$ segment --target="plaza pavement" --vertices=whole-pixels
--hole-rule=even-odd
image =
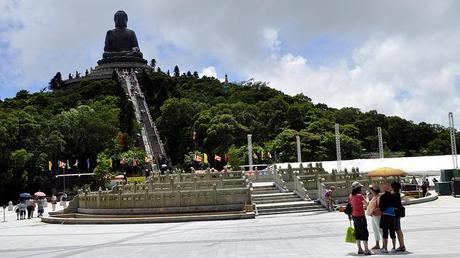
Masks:
[[[17,221],[14,212],[7,212],[7,222],[0,224],[0,257],[140,257],[144,258],[149,257],[269,257],[356,257],[356,245],[344,243],[344,237],[348,222],[346,216],[342,213],[302,214],[267,216],[249,220],[217,221],[155,224],[111,225],[59,225],[42,223],[36,218],[29,220]],[[418,257],[460,257],[460,199],[447,196],[432,202],[407,206],[406,211],[407,217],[402,220],[408,252],[397,256]],[[374,245],[371,232],[370,245]],[[373,257],[391,256],[378,254]]]

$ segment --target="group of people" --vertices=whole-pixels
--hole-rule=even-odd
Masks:
[[[44,212],[45,202],[47,201],[43,198],[33,199],[28,198],[30,199],[21,199],[17,206],[15,210],[17,215],[17,220],[21,220],[26,219],[26,215],[27,215],[27,219],[29,219],[33,218],[33,214],[35,210],[35,208],[39,208],[37,210],[38,214],[37,217],[42,217]]]
[[[401,202],[400,190],[402,185],[396,181],[389,184],[384,184],[380,187],[377,185],[370,185],[367,197],[362,192],[363,185],[356,181],[352,185],[352,191],[348,199],[351,210],[347,212],[353,221],[356,241],[358,249],[358,254],[370,255],[374,254],[371,250],[380,250],[380,253],[389,253],[388,241],[388,237],[391,237],[392,247],[390,252],[394,253],[399,252],[405,252],[406,250],[403,233],[401,229],[401,217],[405,217],[405,209]],[[370,249],[368,247],[369,233],[367,224],[366,213],[370,218],[376,244]],[[399,247],[396,247],[396,236],[398,237]],[[382,246],[379,244],[382,238]]]
[[[17,220],[21,220],[26,219],[26,214],[28,219],[33,218],[33,215],[36,208],[38,213],[37,216],[38,218],[43,216],[44,212],[44,209],[47,205],[47,201],[45,197],[35,198],[20,198],[19,203],[16,205],[15,210],[17,216]],[[58,199],[54,193],[50,198],[52,209],[55,212]],[[60,200],[60,205],[66,208],[67,195],[66,193],[62,193]]]

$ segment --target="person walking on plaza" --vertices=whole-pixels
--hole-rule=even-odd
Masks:
[[[26,207],[27,209],[26,201],[24,200],[20,202],[19,205],[20,218],[21,220],[25,219],[26,213]]]
[[[42,217],[44,212],[44,198],[39,198],[37,201],[38,213],[37,217]]]
[[[57,198],[55,194],[53,194],[51,198],[52,210],[53,211],[55,211],[57,202]]]
[[[33,200],[34,199],[27,199],[26,201],[27,211],[27,215],[28,219],[34,218],[33,217],[33,213],[35,208],[35,204]]]
[[[330,189],[326,190],[325,194],[324,195],[327,203],[328,209],[329,213],[330,212],[334,211],[332,195],[335,189],[335,187],[333,186],[331,186]]]
[[[379,200],[379,207],[382,212],[380,226],[382,230],[383,240],[383,246],[381,250],[380,249],[381,253],[388,253],[388,235],[389,233],[392,240],[393,247],[392,252],[396,251],[395,247],[396,243],[395,224],[395,209],[396,205],[394,195],[391,194],[391,188],[387,183],[383,187],[384,193]]]
[[[358,249],[358,254],[370,255],[374,254],[368,249],[368,239],[369,233],[367,227],[367,221],[365,215],[364,206],[366,205],[366,201],[364,197],[361,192],[362,184],[356,181],[352,183],[352,192],[349,196],[349,202],[352,208],[352,219],[354,224],[355,234],[356,241]],[[362,241],[364,246],[364,252],[361,246]]]
[[[392,182],[391,187],[393,188],[393,192],[395,203],[396,210],[395,213],[395,229],[397,236],[399,244],[399,247],[395,250],[398,252],[405,252],[406,250],[403,233],[401,229],[401,217],[405,217],[405,207],[402,205],[400,191],[401,187],[401,183],[394,181],[396,182]]]
[[[421,190],[422,188],[422,197],[425,197],[426,196],[429,185],[429,183],[428,179],[426,179],[422,181]]]
[[[382,214],[379,207],[380,191],[379,186],[377,185],[372,185],[368,187],[370,191],[369,196],[370,201],[367,207],[367,215],[371,217],[371,222],[373,230],[374,236],[376,242],[375,246],[370,249],[375,249],[379,250],[380,249],[380,245],[379,243],[381,238],[382,232],[380,225],[381,216]]]

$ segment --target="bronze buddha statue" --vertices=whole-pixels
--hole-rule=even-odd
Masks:
[[[143,56],[139,48],[137,38],[135,32],[127,28],[127,24],[128,18],[127,14],[123,11],[117,11],[114,16],[115,25],[115,29],[107,31],[103,56],[103,58],[131,57],[137,57],[142,58]]]

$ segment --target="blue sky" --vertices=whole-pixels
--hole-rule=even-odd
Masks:
[[[250,78],[269,82],[271,86],[290,94],[303,93],[316,101],[338,108],[352,106],[366,111],[374,109],[389,115],[398,115],[417,122],[424,121],[445,124],[448,111],[460,114],[459,100],[460,56],[460,3],[456,1],[367,1],[363,0],[337,1],[306,1],[296,0],[285,2],[255,0],[251,1],[238,0],[227,2],[206,0],[188,1],[140,1],[104,0],[98,1],[82,0],[77,2],[69,0],[53,1],[0,0],[0,98],[13,97],[20,88],[35,92],[45,87],[52,76],[58,71],[65,75],[94,67],[102,52],[105,32],[113,27],[113,13],[122,8],[129,16],[128,26],[136,31],[141,49],[146,59],[155,58],[163,71],[170,70],[177,64],[182,71],[194,71],[222,79],[227,72],[231,81],[242,81]]]

